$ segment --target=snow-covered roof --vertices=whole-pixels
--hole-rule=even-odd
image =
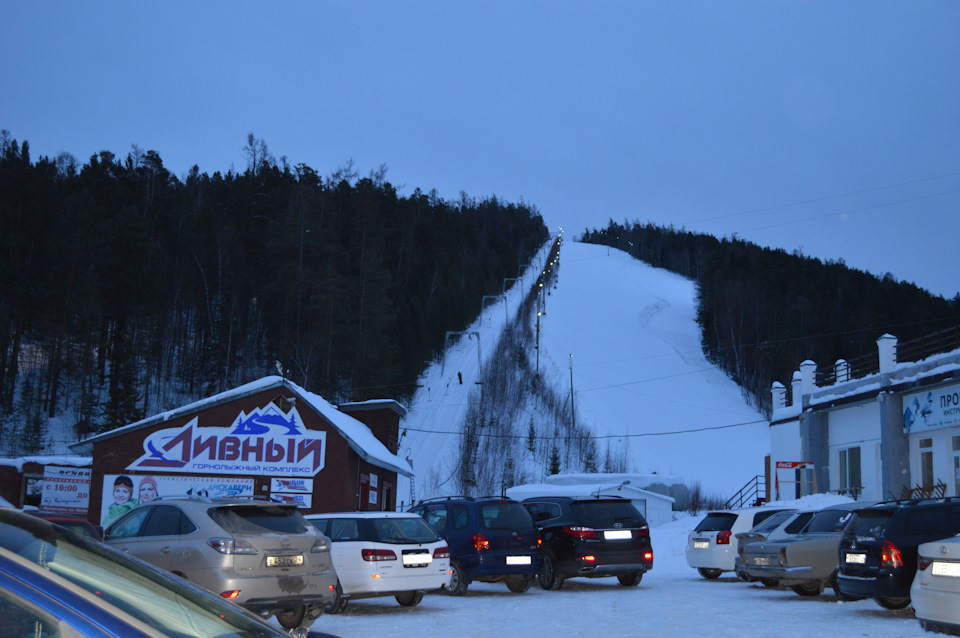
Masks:
[[[0,466],[11,466],[22,472],[23,465],[27,463],[36,463],[42,465],[81,467],[87,467],[92,465],[92,457],[75,455],[37,455],[33,456],[28,456],[12,458],[0,458]]]
[[[683,477],[671,475],[650,473],[646,474],[634,473],[567,473],[547,476],[544,480],[545,484],[556,485],[573,485],[584,484],[596,486],[600,484],[622,484],[626,481],[632,487],[642,489],[655,484],[670,485],[687,484]]]
[[[606,484],[530,484],[511,487],[506,490],[506,495],[516,500],[542,496],[564,496],[568,497],[601,496],[620,496],[631,500],[640,498],[665,501],[672,504],[675,500],[671,497],[620,483],[610,483]]]
[[[299,407],[301,400],[330,423],[360,457],[370,463],[408,477],[414,475],[410,463],[390,452],[366,425],[349,415],[342,412],[318,395],[307,391],[290,380],[275,375],[263,378],[148,418],[111,431],[93,436],[71,445],[70,449],[80,452],[91,452],[95,443],[162,423],[166,421],[271,389],[284,387],[297,395]]]

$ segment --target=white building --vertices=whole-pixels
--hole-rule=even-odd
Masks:
[[[804,361],[792,380],[789,404],[786,389],[781,383],[772,384],[773,412],[770,424],[773,498],[790,498],[816,492],[844,492],[869,501],[937,494],[960,496],[960,326],[919,340],[898,345],[896,337],[884,334],[878,341],[878,356],[850,362],[839,360],[830,368],[818,370],[814,361]]]

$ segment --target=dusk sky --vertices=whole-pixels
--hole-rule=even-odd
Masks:
[[[181,177],[195,164],[205,173],[245,170],[243,150],[248,132],[265,141],[273,155],[329,175],[352,160],[363,177],[383,165],[402,195],[434,189],[445,199],[491,196],[536,205],[552,232],[562,226],[569,236],[616,222],[648,221],[777,247],[912,282],[948,298],[960,293],[960,1],[569,1],[199,2],[0,1],[0,126],[19,141],[29,141],[33,158],[69,152],[81,163],[103,149],[125,158],[133,146],[158,152],[169,170]]]

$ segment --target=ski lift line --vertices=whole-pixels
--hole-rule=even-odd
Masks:
[[[627,391],[640,396],[676,405],[694,408],[719,414],[730,414],[736,416],[744,416],[743,414],[727,410],[716,410],[703,405],[695,404],[687,402],[671,400],[661,395],[642,392],[627,388]],[[590,378],[577,372],[577,378],[584,379],[598,383],[602,383],[601,380]],[[603,389],[609,386],[597,386],[592,390]],[[577,391],[578,395],[582,390]]]
[[[598,435],[589,434],[579,435],[534,436],[535,440],[552,441],[578,440],[588,438],[597,440],[608,439],[634,438],[664,436],[728,429],[745,426],[770,423],[764,419],[756,420],[718,426],[710,426],[699,428],[661,432],[622,434]],[[475,432],[470,436],[497,439],[530,440],[530,435],[499,434]],[[413,428],[405,428],[413,432],[424,432],[432,434],[440,434],[462,436],[464,432],[450,431],[430,431]]]
[[[790,220],[768,225],[744,229],[739,232],[746,232],[771,229],[793,224],[822,220],[847,214],[862,212],[906,203],[910,203],[957,193],[960,193],[960,189],[953,190],[901,200],[874,205],[860,208],[841,211],[822,215],[803,218],[802,219]]]
[[[846,197],[910,185],[958,176],[960,172],[950,172],[942,175],[924,178],[883,186],[875,187],[796,202],[749,210],[706,218],[691,221],[690,224],[694,224],[725,219],[760,212],[769,212],[785,208],[816,203]]]
[[[726,346],[717,349],[718,353],[740,347],[742,349],[778,344],[857,334],[867,331],[887,332],[898,328],[916,326],[944,321],[960,320],[960,314],[942,319],[931,319],[908,322],[830,333],[824,333],[799,337],[769,340],[736,346]],[[582,363],[578,362],[578,368],[599,365],[603,365],[633,361],[640,361],[661,358],[668,355],[661,355],[657,354],[611,360]],[[703,350],[678,351],[677,354],[702,354]]]
[[[622,387],[657,381],[706,372],[719,370],[713,366],[708,368],[693,370],[675,374],[627,382],[616,384],[612,384],[579,390],[580,393],[598,390]]]

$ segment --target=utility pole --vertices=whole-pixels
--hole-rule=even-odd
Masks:
[[[571,352],[569,361],[570,363],[570,394],[571,416],[572,427],[575,431],[576,424],[575,423],[574,397],[573,374],[573,356]]]

